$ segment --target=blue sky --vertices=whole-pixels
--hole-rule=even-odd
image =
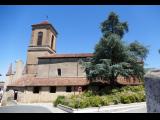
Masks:
[[[115,6],[109,5],[97,5],[93,6],[83,5],[85,6],[79,5],[64,6],[62,5],[39,6],[31,5],[32,6],[24,5],[10,6],[0,5],[0,14],[1,18],[0,23],[0,38],[1,42],[0,47],[0,53],[1,57],[0,62],[0,72],[3,76],[0,79],[4,79],[6,73],[8,69],[10,62],[15,63],[15,60],[22,59],[26,63],[26,56],[27,50],[31,37],[31,25],[46,20],[46,15],[48,15],[48,20],[55,27],[59,34],[58,35],[56,49],[57,47],[57,53],[78,53],[93,52],[95,44],[98,42],[101,37],[100,24],[102,22],[107,18],[108,14],[112,11],[116,12],[120,17],[120,21],[127,21],[129,25],[129,32],[124,36],[123,40],[129,43],[137,40],[145,45],[149,47],[150,52],[145,62],[145,67],[153,67],[160,68],[160,55],[158,54],[158,50],[160,47],[159,41],[160,39],[160,6],[155,6],[127,5],[122,6],[116,5]]]

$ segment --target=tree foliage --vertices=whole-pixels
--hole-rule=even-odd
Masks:
[[[142,60],[146,58],[149,51],[148,51],[147,47],[145,47],[142,45],[137,41],[134,42],[129,45],[129,49],[131,53],[132,52],[138,59]]]
[[[112,12],[108,15],[108,19],[104,21],[101,25],[101,30],[103,35],[99,42],[97,43],[95,47],[94,56],[91,60],[90,62],[86,62],[84,63],[85,67],[85,71],[87,75],[87,77],[91,80],[99,79],[104,80],[109,80],[112,85],[115,85],[117,77],[120,76],[128,77],[131,76],[135,77],[135,76],[140,79],[142,79],[144,74],[143,64],[138,63],[139,60],[142,60],[146,58],[148,53],[148,49],[137,41],[134,42],[128,45],[124,43],[122,39],[124,35],[125,32],[128,32],[128,26],[127,22],[120,22],[118,15]]]
[[[119,35],[121,39],[126,31],[127,33],[128,31],[128,26],[127,22],[120,22],[119,20],[119,16],[115,13],[113,12],[112,11],[108,17],[108,19],[103,22],[102,22],[101,26],[101,30],[103,34],[104,37],[107,37],[111,35],[109,34],[114,34],[112,33]]]

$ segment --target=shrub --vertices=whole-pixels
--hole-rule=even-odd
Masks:
[[[140,85],[136,86],[126,86],[121,88],[120,91],[121,92],[132,91],[133,92],[144,91],[144,86],[143,85]]]
[[[71,103],[72,99],[64,97],[66,98],[63,100],[62,99],[62,104],[67,105],[70,103]]]
[[[132,94],[128,96],[130,100],[131,104],[132,103],[136,102],[135,94]]]
[[[112,102],[115,104],[117,104],[121,102],[120,99],[120,94],[115,94],[117,95],[112,95]]]
[[[79,107],[78,104],[78,100],[76,99],[72,99],[74,100],[70,100],[70,103],[69,101],[68,106],[74,108],[78,108]]]
[[[121,97],[121,103],[125,103],[124,104],[128,103],[141,102],[145,101],[145,95],[142,93],[123,93],[123,95]]]
[[[100,105],[105,106],[109,105],[110,101],[108,97],[102,97],[102,104]]]
[[[80,95],[72,95],[67,97],[63,96],[58,96],[55,102],[54,103],[55,106],[57,106],[57,104],[61,104],[74,108],[80,108],[93,107],[97,107],[103,105],[101,106],[106,106],[110,104],[114,104],[123,103],[125,104],[137,102],[143,102],[145,101],[144,86],[140,85],[141,86],[127,86],[120,88],[115,88],[111,89],[111,87],[106,87],[100,90],[99,93],[103,93],[103,96],[99,96],[97,95],[93,92],[91,90],[87,91]]]
[[[58,96],[56,100],[54,102],[54,106],[57,106],[59,104],[63,104],[64,102],[65,96]]]
[[[71,99],[75,99],[81,96],[79,95],[70,95],[72,96],[67,96]]]
[[[122,103],[126,104],[131,103],[129,96],[125,95],[123,96],[121,96],[121,103]]]
[[[138,93],[137,93],[139,100],[139,102],[144,102],[146,99],[144,92],[140,92]]]
[[[101,98],[102,97],[96,96],[94,97],[89,97],[89,101],[91,106],[94,107],[98,107],[98,106],[103,104],[103,102]]]
[[[113,89],[111,91],[113,94],[119,92],[119,89],[117,88]]]
[[[88,100],[82,99],[80,102],[79,107],[81,108],[85,108],[90,106],[90,102]]]
[[[94,96],[94,93],[90,90],[85,92],[82,94],[86,97]]]

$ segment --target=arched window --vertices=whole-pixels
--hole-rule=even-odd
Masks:
[[[38,32],[38,38],[37,45],[39,46],[43,45],[42,44],[43,32]]]
[[[51,48],[53,48],[54,38],[53,34],[52,36],[51,41]]]

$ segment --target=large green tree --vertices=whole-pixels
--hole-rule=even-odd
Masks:
[[[137,61],[141,61],[147,57],[148,49],[144,46],[143,45],[136,41],[128,45],[124,43],[122,39],[126,31],[127,33],[128,31],[128,27],[127,22],[120,22],[119,18],[117,14],[113,12],[111,12],[108,17],[101,25],[101,30],[103,35],[99,42],[97,43],[95,47],[94,56],[91,60],[91,62],[86,62],[85,65],[85,70],[88,78],[92,81],[99,79],[104,80],[109,80],[112,86],[116,85],[116,81],[118,76],[125,76],[123,77],[135,76],[140,79],[142,79],[144,74],[143,64],[141,64]]]
[[[108,17],[108,19],[103,22],[102,22],[101,26],[101,30],[104,37],[108,37],[109,35],[114,33],[115,34],[119,35],[121,39],[126,31],[127,33],[128,31],[128,26],[127,22],[120,22],[119,17],[116,13],[113,12],[112,11]]]

